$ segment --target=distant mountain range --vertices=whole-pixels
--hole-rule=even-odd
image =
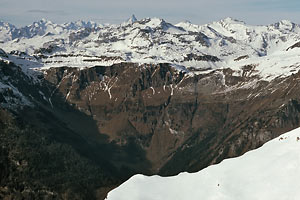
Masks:
[[[243,22],[230,18],[204,25],[195,25],[188,22],[184,22],[173,25],[159,18],[149,18],[138,20],[133,15],[129,20],[119,25],[99,25],[93,22],[78,21],[59,25],[43,19],[28,26],[17,28],[9,23],[0,22],[0,47],[5,51],[14,54],[22,54],[25,60],[27,55],[36,57],[33,61],[40,67],[57,67],[61,66],[84,67],[99,65],[109,65],[122,62],[151,63],[171,63],[184,66],[192,71],[201,71],[209,69],[218,69],[230,66],[233,69],[239,70],[246,65],[256,65],[257,73],[254,74],[266,78],[275,77],[281,74],[289,75],[293,70],[291,66],[297,65],[298,50],[294,48],[299,46],[300,34],[299,25],[285,20],[266,26],[255,26],[247,25]],[[22,61],[17,64],[22,65]]]

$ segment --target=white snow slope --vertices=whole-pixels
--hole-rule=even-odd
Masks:
[[[300,128],[298,128],[270,141],[258,149],[248,152],[242,156],[235,158],[224,160],[219,164],[208,167],[196,173],[182,173],[173,177],[168,177],[135,175],[126,182],[108,194],[108,200],[202,200],[296,200],[300,200]]]

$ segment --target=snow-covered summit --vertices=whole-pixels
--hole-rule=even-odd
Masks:
[[[0,20],[0,26],[3,30],[4,28],[6,29],[10,29],[17,28],[15,26],[9,23],[5,22],[4,22]]]
[[[79,20],[77,21],[63,24],[62,27],[68,30],[78,30],[83,28],[87,28],[96,29],[98,27],[102,27],[102,25],[92,21],[86,21],[88,22],[81,20]]]
[[[137,21],[138,21],[135,15],[134,14],[126,21],[129,23],[133,23]]]
[[[272,200],[296,200],[300,198],[300,181],[299,177],[300,173],[300,128],[299,128],[282,135],[265,144],[261,148],[248,152],[240,157],[224,160],[219,164],[208,167],[196,173],[182,173],[173,177],[165,177],[155,176],[149,177],[141,175],[136,175],[108,194],[108,200],[137,199],[151,199],[160,200],[187,199],[191,200],[195,199],[218,200],[251,200],[255,199]]]
[[[299,28],[299,26],[292,22],[288,20],[282,20],[274,24],[274,26],[276,29],[283,30],[291,31],[295,29],[293,28],[297,28],[295,27]]]
[[[219,23],[223,25],[236,24],[244,24],[245,26],[246,23],[237,19],[231,18],[232,17],[228,17],[226,18],[221,20],[217,22],[214,23]]]
[[[45,19],[40,20],[32,23],[32,24],[22,27],[18,28],[13,25],[4,22],[0,22],[0,41],[4,41],[17,39],[28,38],[32,38],[40,36],[47,34],[59,35],[63,33],[68,33],[71,31],[76,31],[82,29],[89,28],[93,29],[94,28],[100,27],[102,26],[94,22],[90,21],[86,22],[81,20],[79,21],[62,24],[56,24],[50,21]],[[6,40],[2,39],[6,37]]]

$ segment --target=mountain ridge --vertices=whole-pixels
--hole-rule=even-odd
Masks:
[[[121,25],[125,22],[129,22],[133,23],[139,21],[147,19],[158,19],[166,21],[162,18],[156,17],[147,17],[139,19],[134,15],[136,14],[132,14],[127,20],[118,24],[110,23],[98,23],[92,20],[76,20],[67,22],[59,23],[52,22],[52,21],[45,18],[41,18],[40,20],[34,21],[30,24],[24,25],[18,27],[13,24],[14,23],[5,22],[5,20],[0,20],[0,26],[5,26],[5,24],[19,29],[30,26],[34,24],[42,22],[46,23],[50,23],[63,26],[63,25],[76,24],[81,24],[79,23],[86,24],[92,24],[100,26],[109,25],[117,26]],[[213,21],[209,23],[201,24],[195,24],[189,21],[190,20],[184,20],[173,24],[175,24],[175,25],[179,24],[186,23],[192,24],[198,26],[204,26],[215,23],[224,24],[242,24],[250,26],[275,26],[279,27],[281,25],[293,25],[293,26],[298,25],[300,25],[296,23],[286,19],[283,19],[277,22],[272,23],[264,25],[251,25],[239,19],[231,17],[226,17],[219,20]]]
[[[230,65],[233,69],[238,70],[247,65],[255,65],[259,76],[264,79],[272,79],[279,76],[274,72],[281,71],[284,76],[292,74],[293,69],[287,69],[276,61],[279,58],[286,61],[286,65],[292,66],[297,65],[297,48],[289,48],[300,41],[300,26],[285,20],[271,25],[263,26],[251,26],[231,18],[226,18],[217,22],[203,25],[196,25],[184,22],[174,25],[158,18],[146,18],[139,20],[135,20],[117,25],[97,25],[96,23],[80,21],[58,25],[46,20],[42,20],[19,29],[14,27],[9,30],[3,27],[0,36],[1,48],[8,53],[17,54],[22,53],[25,60],[34,61],[38,67],[33,66],[30,68],[45,68],[65,66],[91,67],[97,65],[103,65],[108,66],[115,63],[125,62],[148,63],[171,63],[189,68],[196,73],[210,69],[221,69]],[[19,59],[17,64],[24,65]]]

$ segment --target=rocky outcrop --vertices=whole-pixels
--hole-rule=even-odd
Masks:
[[[204,61],[217,62],[221,60],[218,57],[210,55],[198,55],[194,54],[190,53],[192,54],[187,54],[185,58],[184,56],[184,61],[193,61],[191,60],[200,61]]]
[[[300,42],[298,42],[286,49],[286,51],[287,51],[291,49],[298,48],[300,47]]]
[[[245,55],[241,56],[237,57],[239,58],[234,59],[234,61],[239,61],[244,59],[248,59],[250,57],[248,55]]]
[[[7,58],[8,56],[4,50],[0,48],[0,57],[4,57]]]

